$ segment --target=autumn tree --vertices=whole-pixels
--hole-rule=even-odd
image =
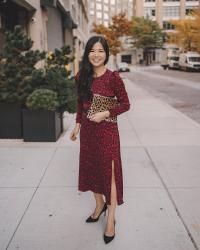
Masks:
[[[131,34],[131,32],[132,22],[127,19],[125,13],[119,13],[118,15],[114,15],[112,18],[112,24],[108,24],[110,25],[107,27],[102,24],[98,25],[94,23],[92,31],[98,34],[100,34],[104,36],[108,42],[111,54],[114,55],[115,61],[116,63],[116,56],[119,52],[123,50],[122,41],[121,43],[120,37],[125,36],[130,36]]]
[[[195,19],[194,26],[194,30],[195,30],[194,34],[194,38],[193,43],[194,41],[194,46],[195,46],[197,51],[200,53],[200,41],[199,43],[200,39],[200,9],[198,10],[194,10],[192,13],[193,18]]]
[[[186,19],[182,20],[174,20],[169,23],[173,24],[175,27],[175,31],[173,32],[168,33],[168,42],[171,43],[176,44],[185,51],[189,51],[194,50],[194,31],[195,33],[194,27],[194,23],[193,25],[194,20]]]
[[[151,19],[142,17],[133,17],[132,30],[132,34],[134,42],[133,41],[133,46],[137,48],[142,48],[144,51],[146,63],[147,66],[149,63],[150,59],[149,54],[150,56],[150,50],[162,47],[164,38],[164,34],[165,35],[159,25],[156,21],[152,21]]]
[[[169,22],[175,26],[175,31],[173,32],[168,33],[168,42],[177,44],[180,47],[185,51],[196,51],[200,52],[200,42],[199,44],[200,38],[200,10],[193,10],[190,15],[188,19],[180,20],[171,20],[173,21]]]

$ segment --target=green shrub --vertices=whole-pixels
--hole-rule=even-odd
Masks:
[[[71,73],[66,66],[73,62],[74,58],[71,54],[71,50],[69,46],[66,45],[60,48],[48,53],[44,51],[32,50],[33,41],[24,33],[22,28],[17,25],[12,33],[10,30],[5,33],[5,40],[3,50],[0,56],[0,102],[5,102],[20,103],[23,107],[28,103],[27,108],[34,109],[57,109],[61,112],[67,111],[71,113],[76,112],[76,87],[74,79],[70,77]],[[56,103],[53,97],[47,94],[41,93],[41,89],[47,89],[52,91],[57,94],[56,99]],[[37,102],[31,99],[27,100],[28,97],[32,96],[35,90],[39,90],[38,97],[34,96],[35,100],[37,97]],[[42,59],[45,65],[38,69],[35,66],[37,62],[41,61]],[[44,96],[40,100],[40,96]],[[52,101],[46,101],[52,99]],[[44,100],[45,104],[42,104]]]
[[[59,105],[57,94],[56,92],[51,90],[45,89],[38,89],[34,91],[28,96],[26,103],[26,105],[29,109],[36,110],[56,110]]]
[[[33,85],[32,78],[32,72],[37,72],[37,69],[35,68],[35,64],[46,57],[46,52],[41,52],[38,50],[32,50],[33,41],[24,33],[22,28],[17,25],[13,31],[5,31],[5,41],[3,47],[2,54],[0,54],[0,102],[15,102],[20,103],[23,105],[26,101],[27,96],[35,89]]]

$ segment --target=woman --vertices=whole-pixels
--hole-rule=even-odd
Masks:
[[[75,140],[80,130],[79,188],[79,190],[84,192],[89,190],[93,192],[96,203],[96,207],[93,214],[85,221],[89,223],[98,221],[100,215],[108,209],[108,214],[107,223],[104,235],[104,241],[106,244],[112,241],[115,236],[115,213],[116,205],[121,205],[123,202],[123,187],[122,168],[120,152],[120,144],[117,120],[117,116],[126,111],[130,108],[129,100],[122,80],[116,71],[112,72],[105,66],[109,58],[109,48],[106,40],[100,36],[93,36],[88,41],[86,45],[83,57],[82,66],[75,78],[77,83],[78,93],[76,124],[70,136],[70,140]],[[98,105],[107,107],[103,104],[111,102],[116,104],[104,110],[92,113],[92,108]],[[103,196],[105,196],[105,203]]]

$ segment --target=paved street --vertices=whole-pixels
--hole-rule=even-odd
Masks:
[[[156,66],[142,67],[132,67],[132,73],[126,74],[129,79],[134,81],[138,86],[141,86],[154,96],[157,97],[177,109],[184,113],[199,123],[200,123],[200,72],[184,72],[176,70],[163,70],[160,66]]]
[[[200,250],[200,125],[186,115],[169,105],[165,101],[153,96],[139,79],[153,79],[148,73],[134,74],[132,82],[128,78],[124,79],[131,103],[131,110],[119,117],[119,123],[124,179],[124,204],[117,208],[116,219],[116,237],[108,246],[103,243],[103,235],[106,220],[102,216],[99,222],[91,225],[85,223],[85,219],[92,213],[95,204],[91,192],[82,193],[77,191],[79,141],[73,142],[69,140],[69,135],[74,123],[75,115],[67,115],[65,126],[67,130],[56,143],[25,143],[20,140],[0,140],[0,249],[40,250],[100,250],[104,249],[123,250]]]

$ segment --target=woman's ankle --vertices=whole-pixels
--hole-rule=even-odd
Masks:
[[[104,206],[105,202],[103,201],[101,202],[96,203],[96,207],[98,208],[102,208]]]
[[[111,215],[113,216],[108,215],[107,222],[107,224],[113,224],[115,221],[115,216]]]

